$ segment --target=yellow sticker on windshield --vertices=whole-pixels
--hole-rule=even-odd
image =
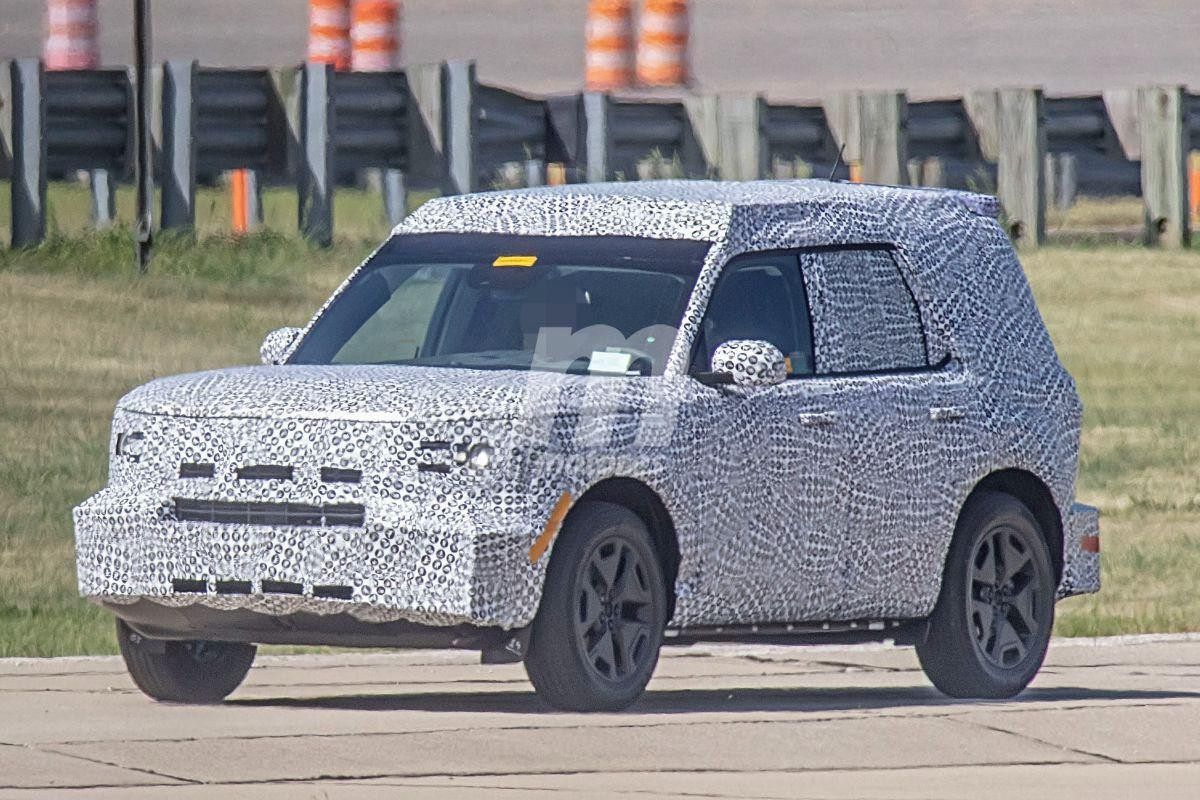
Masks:
[[[492,265],[494,267],[531,267],[537,262],[537,256],[517,255],[511,255],[509,256],[500,256],[495,259]]]

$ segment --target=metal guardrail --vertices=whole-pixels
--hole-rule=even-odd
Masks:
[[[961,98],[909,103],[903,93],[847,93],[822,104],[769,104],[759,95],[693,95],[671,98],[616,96],[595,93],[539,98],[476,83],[473,63],[459,62],[411,67],[406,73],[338,73],[318,65],[272,70],[210,69],[191,62],[167,62],[156,99],[163,227],[187,228],[193,224],[195,184],[231,169],[249,169],[264,182],[295,182],[301,199],[300,230],[318,242],[332,238],[332,192],[366,170],[380,170],[389,217],[400,219],[408,187],[431,188],[444,193],[544,181],[547,162],[561,165],[554,173],[572,181],[678,176],[740,179],[803,174],[826,176],[842,150],[868,180],[981,189],[998,187],[1014,232],[1033,244],[1040,240],[1047,202],[1069,203],[1074,193],[1142,194],[1148,207],[1148,238],[1183,243],[1188,235],[1185,162],[1191,141],[1200,141],[1200,98],[1174,86],[1083,97],[1045,97],[1035,88],[970,93]],[[93,188],[109,192],[96,215],[111,207],[111,179],[127,178],[134,150],[132,86],[128,70],[45,72],[35,60],[8,62],[0,72],[0,174],[13,176],[13,245],[34,244],[44,235],[45,180],[81,170],[94,171]]]
[[[132,104],[132,88],[127,70],[108,69],[104,70],[44,72],[44,130],[46,153],[46,168],[50,174],[59,175],[82,169],[106,169],[118,174],[125,174],[130,168],[133,145]]]

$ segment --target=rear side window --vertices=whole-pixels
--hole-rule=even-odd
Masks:
[[[925,338],[919,310],[892,251],[884,246],[825,250],[801,253],[800,260],[812,310],[816,367],[817,374],[857,373],[918,368],[928,366]]]

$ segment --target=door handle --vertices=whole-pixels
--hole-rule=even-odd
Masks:
[[[950,421],[964,419],[967,415],[967,410],[965,406],[951,405],[945,406],[932,406],[929,410],[929,416],[932,421]]]
[[[837,420],[837,414],[832,411],[816,411],[814,412],[806,412],[799,414],[799,421],[801,425],[811,427],[817,427],[833,425]]]

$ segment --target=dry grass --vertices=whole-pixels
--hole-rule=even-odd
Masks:
[[[1170,253],[1126,246],[1098,249],[1047,249],[1024,259],[1040,305],[1060,353],[1077,380],[1085,405],[1085,425],[1082,440],[1079,497],[1102,508],[1103,590],[1098,596],[1069,600],[1060,606],[1059,633],[1071,635],[1200,630],[1200,349],[1200,253]]]
[[[250,277],[225,286],[202,277],[162,273],[143,280],[123,277],[80,275],[88,267],[74,263],[56,265],[62,274],[24,271],[38,265],[38,256],[28,256],[0,272],[0,362],[4,370],[0,396],[0,656],[112,652],[111,619],[78,599],[75,583],[70,508],[105,482],[108,423],[114,402],[132,386],[165,374],[255,361],[262,333],[274,327],[305,322],[321,299],[363,255],[364,245],[345,245],[331,252],[310,252],[306,248],[278,245],[274,260],[265,253],[259,265],[276,278],[268,284]],[[254,242],[207,245],[214,260],[238,261],[231,251],[255,248]]]
[[[128,278],[128,239],[116,234],[75,243],[59,242],[27,255],[0,252],[0,438],[0,656],[112,652],[111,621],[76,598],[69,509],[104,482],[108,420],[115,400],[131,387],[156,376],[220,365],[254,362],[262,333],[278,325],[301,322],[369,247],[367,242],[344,243],[330,251],[313,251],[295,242],[267,236],[241,241],[209,240],[196,247],[167,242],[150,279]],[[1047,248],[1025,261],[1058,348],[1080,383],[1086,406],[1080,498],[1103,508],[1104,588],[1099,596],[1069,600],[1060,607],[1059,633],[1076,635],[1200,629],[1200,254],[1151,251],[1130,247]]]
[[[380,240],[388,233],[390,227],[385,219],[381,196],[377,194],[353,189],[340,189],[335,196],[334,213],[336,234],[342,238]],[[47,205],[47,230],[50,235],[73,236],[85,233],[90,227],[90,191],[80,183],[56,183],[49,186]],[[200,236],[220,236],[230,233],[231,208],[229,191],[224,187],[199,187],[196,198],[196,230]],[[297,196],[294,188],[272,187],[263,191],[263,226],[266,231],[291,236],[297,232]],[[119,224],[131,227],[135,216],[134,189],[129,185],[119,185],[117,193],[117,219]],[[10,236],[9,184],[0,180],[0,242],[7,246]],[[428,193],[413,193],[409,201],[414,207],[428,197]],[[160,208],[157,196],[153,208],[156,219]]]

